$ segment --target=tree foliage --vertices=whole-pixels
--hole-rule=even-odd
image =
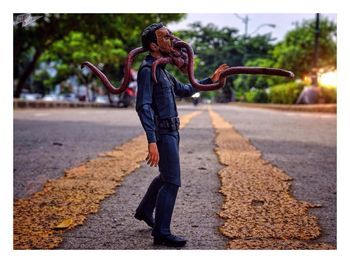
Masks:
[[[301,24],[296,23],[296,28],[288,32],[285,37],[284,40],[276,45],[272,53],[276,67],[286,68],[292,70],[298,78],[302,78],[303,76],[311,73],[313,65],[313,61],[315,42],[315,19],[303,21]],[[319,52],[318,63],[320,68],[336,69],[336,24],[326,18],[321,18],[320,23]]]
[[[270,49],[266,49],[265,56],[257,56],[254,58],[248,58],[245,66],[273,67],[286,69],[293,71],[297,79],[302,79],[305,75],[309,75],[312,71],[315,48],[315,19],[311,19],[302,22],[301,24],[297,23],[295,29],[288,32],[283,40],[275,45]],[[319,56],[318,63],[320,68],[335,69],[336,67],[336,25],[325,18],[320,20],[320,37]],[[237,91],[240,97],[251,88],[264,89],[281,84],[286,84],[289,80],[285,78],[248,75],[240,75],[234,82]]]
[[[79,66],[82,61],[87,60],[99,65],[116,86],[123,77],[123,61],[130,50],[141,45],[140,40],[140,34],[143,28],[152,23],[161,21],[167,23],[181,20],[186,15],[182,14],[31,14],[41,18],[31,25],[24,27],[20,24],[14,26],[14,77],[16,85],[15,96],[19,96],[21,90],[31,77],[32,84],[44,93],[53,88],[57,83],[61,83],[72,76],[78,76],[80,82],[91,83],[92,74],[82,75]],[[192,23],[189,30],[182,30],[174,34],[192,45],[195,53],[195,75],[198,80],[210,76],[219,65],[225,63],[231,66],[277,67],[293,71],[298,79],[312,71],[314,51],[315,19],[295,23],[295,28],[287,33],[284,39],[280,43],[275,43],[270,34],[247,36],[240,35],[237,28],[231,27],[219,28],[213,24],[203,25],[199,22]],[[252,88],[263,89],[287,82],[284,78],[246,75],[239,75],[228,78],[226,87],[218,94],[228,98],[232,95],[232,89],[240,96]],[[336,24],[321,16],[320,27],[319,68],[336,69]],[[177,70],[172,70],[180,81],[186,82],[189,80]],[[217,92],[207,92],[207,96],[218,96]],[[49,74],[49,69],[57,74]]]
[[[95,62],[112,63],[117,63],[116,67],[120,66],[122,60],[128,51],[140,45],[140,34],[143,28],[152,23],[162,21],[165,23],[177,21],[184,17],[184,14],[31,14],[34,16],[43,16],[31,25],[24,27],[20,24],[14,25],[14,77],[17,81],[15,96],[19,95],[26,82],[38,66],[38,60],[48,62],[55,61],[55,66],[62,75],[58,78],[65,78],[74,73],[81,59],[88,59]],[[14,21],[18,15],[14,14]]]
[[[236,44],[239,40],[238,31],[236,28],[229,28],[227,27],[220,29],[213,24],[203,25],[199,22],[197,22],[190,25],[190,29],[177,32],[180,38],[190,43],[191,43],[193,49],[196,56],[196,78],[203,78],[213,73],[216,67],[223,63],[241,64],[242,52],[237,48]]]
[[[195,66],[196,77],[200,79],[211,75],[216,68],[221,64],[225,63],[231,66],[251,65],[254,59],[256,65],[257,64],[264,59],[266,60],[270,57],[269,53],[273,48],[271,35],[269,34],[246,37],[238,34],[238,29],[227,27],[220,29],[213,24],[203,25],[199,22],[191,24],[191,29],[189,30],[179,32],[179,36],[185,40],[191,43],[196,55],[196,68]],[[228,78],[227,84],[224,88],[221,96],[228,97],[219,100],[228,101],[232,95],[231,89],[240,90],[240,89],[249,90],[252,81],[246,79],[245,76],[235,76]],[[236,83],[233,86],[233,80],[238,79]]]

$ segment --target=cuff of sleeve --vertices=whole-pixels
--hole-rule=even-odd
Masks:
[[[206,78],[202,80],[201,79],[201,84],[212,84],[213,82],[211,78],[209,77],[207,78]]]
[[[148,143],[152,143],[156,142],[156,136],[154,132],[146,132],[147,139]]]

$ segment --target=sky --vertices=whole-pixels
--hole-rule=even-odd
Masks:
[[[171,23],[167,25],[170,30],[174,31],[184,29],[189,29],[188,24],[198,21],[202,22],[203,25],[213,23],[220,28],[227,26],[238,28],[240,34],[245,34],[245,24],[242,20],[246,17],[248,17],[247,35],[252,35],[268,33],[272,32],[272,37],[278,41],[282,40],[286,33],[286,32],[295,28],[295,21],[300,23],[304,20],[314,19],[316,15],[313,13],[279,13],[267,13],[263,14],[245,13],[234,14],[234,13],[229,14],[225,13],[208,14],[188,13],[186,19],[176,23]],[[330,20],[336,22],[337,18],[336,14],[324,14],[320,13],[321,18],[326,17]],[[273,27],[270,25],[276,25]]]

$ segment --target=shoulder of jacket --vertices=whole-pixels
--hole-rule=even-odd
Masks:
[[[148,74],[151,74],[151,66],[148,66],[147,64],[145,65],[141,65],[138,71],[138,78],[139,80],[139,76],[144,76]]]
[[[149,69],[151,69],[152,65],[152,62],[144,60],[140,66],[139,71],[143,70],[144,68]]]

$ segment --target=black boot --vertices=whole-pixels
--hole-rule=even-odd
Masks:
[[[154,245],[164,245],[170,247],[182,247],[186,245],[187,240],[181,237],[180,237],[170,234],[171,235],[154,237]]]
[[[153,228],[154,224],[154,220],[152,216],[155,206],[156,200],[159,190],[163,184],[162,179],[161,181],[160,176],[156,176],[152,181],[146,193],[138,207],[134,216],[136,219],[145,221],[147,225]]]
[[[154,224],[154,219],[152,217],[148,217],[140,213],[138,213],[136,212],[134,216],[137,219],[141,221],[144,221],[149,227],[153,228]]]

